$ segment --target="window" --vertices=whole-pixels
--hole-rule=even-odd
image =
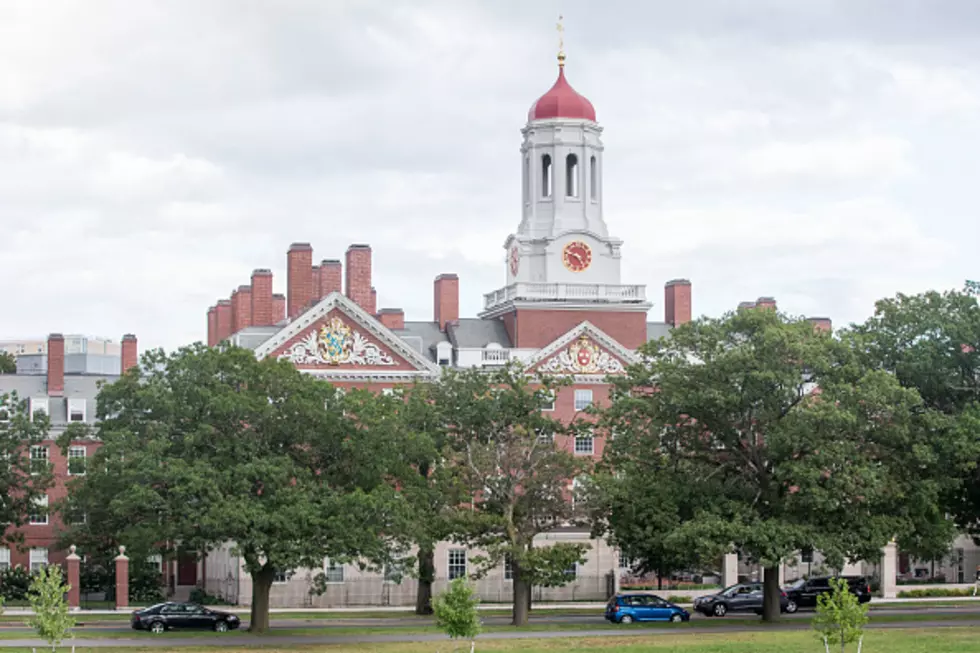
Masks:
[[[68,401],[68,422],[84,422],[86,417],[86,402],[84,398],[70,398]]]
[[[590,435],[577,435],[575,438],[574,449],[574,453],[578,455],[592,455],[594,452],[594,438]]]
[[[288,582],[290,575],[287,571],[283,571],[277,569],[274,576],[273,583],[276,584],[282,584]]]
[[[448,579],[451,580],[458,578],[465,577],[466,573],[466,551],[463,549],[452,549],[448,551]]]
[[[542,157],[542,176],[541,180],[542,186],[542,197],[549,198],[552,196],[552,179],[553,175],[551,155],[545,154]]]
[[[593,391],[589,389],[584,390],[576,389],[574,396],[574,409],[577,411],[585,410],[592,404],[593,398]]]
[[[326,583],[344,583],[344,569],[343,565],[335,562],[328,559],[325,564]]]
[[[69,508],[67,516],[68,523],[72,525],[81,525],[86,523],[87,519],[86,513],[77,507],[73,506]]]
[[[48,564],[48,550],[45,548],[32,548],[30,551],[30,569],[33,574]]]
[[[30,465],[32,474],[37,474],[45,471],[48,469],[49,459],[49,451],[47,446],[35,445],[30,447]]]
[[[554,441],[554,433],[550,428],[546,427],[536,427],[537,438],[538,442],[543,443],[548,443]]]
[[[34,502],[36,507],[34,511],[29,516],[29,522],[33,525],[44,525],[48,524],[48,498],[46,494],[42,497],[38,497]]]
[[[595,155],[590,158],[590,196],[593,201],[597,199],[598,181],[597,176],[597,161]]]
[[[552,389],[550,392],[550,403],[542,405],[542,411],[555,411],[555,393]]]
[[[70,446],[68,454],[68,474],[74,476],[86,475],[86,448],[83,446]]]
[[[49,415],[48,406],[48,400],[45,396],[44,398],[30,398],[30,410],[31,420],[33,420],[35,413],[42,412],[46,415]]]
[[[6,547],[0,547],[0,570],[5,570],[10,568],[10,549]]]
[[[152,554],[147,557],[147,562],[151,565],[153,565],[159,574],[163,574],[163,559],[161,554]]]
[[[513,562],[510,556],[506,555],[504,562],[504,580],[513,580]]]
[[[8,398],[5,402],[0,403],[0,423],[8,422],[16,410],[16,405],[12,398]]]
[[[565,576],[570,579],[575,579],[577,576],[577,570],[578,564],[574,562],[569,568],[564,571]]]
[[[397,563],[393,563],[384,565],[384,582],[386,583],[401,584],[406,574],[404,567],[404,565]]]
[[[382,391],[382,395],[385,396],[393,396],[394,394],[394,388],[383,388]]]
[[[579,196],[579,190],[578,157],[573,153],[569,153],[566,158],[566,177],[565,192],[566,196],[575,198]]]

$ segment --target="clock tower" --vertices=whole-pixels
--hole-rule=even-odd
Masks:
[[[644,285],[622,285],[620,275],[622,241],[609,235],[603,212],[603,159],[602,128],[597,122],[593,103],[573,89],[565,77],[565,53],[558,52],[558,76],[553,86],[531,106],[522,132],[521,161],[522,187],[522,216],[517,232],[505,239],[506,286],[485,296],[483,318],[503,318],[517,346],[542,347],[540,340],[562,333],[551,334],[552,329],[543,329],[549,334],[534,338],[520,336],[528,332],[515,326],[519,320],[544,319],[543,314],[535,318],[528,311],[547,311],[549,321],[563,324],[571,320],[596,322],[596,313],[617,314],[618,319],[643,323],[651,305],[646,301]],[[623,344],[636,347],[645,339],[645,330],[628,339],[640,342]],[[559,320],[556,311],[566,313]]]

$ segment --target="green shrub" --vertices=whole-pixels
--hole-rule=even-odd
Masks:
[[[669,595],[666,599],[668,602],[678,604],[689,604],[693,603],[693,598],[688,596]]]
[[[202,605],[215,605],[224,604],[223,600],[216,596],[210,595],[205,589],[196,586],[191,592],[189,596],[189,601],[192,603],[196,603]]]
[[[69,607],[65,597],[70,588],[63,577],[61,566],[50,565],[40,569],[33,577],[28,595],[33,613],[27,623],[54,649],[66,638],[75,624],[75,620],[69,613]]]
[[[32,579],[30,573],[22,566],[17,566],[0,571],[0,596],[8,602],[26,600]]]
[[[817,614],[812,621],[812,625],[825,645],[825,651],[829,652],[831,646],[840,646],[840,652],[844,653],[847,643],[858,641],[858,651],[860,651],[864,627],[868,621],[868,605],[859,603],[856,595],[849,591],[847,581],[843,579],[830,580],[833,592],[819,594],[817,601]]]
[[[898,598],[926,598],[949,597],[968,597],[973,595],[973,589],[946,588],[929,588],[925,589],[917,589],[898,592]]]
[[[432,606],[436,621],[436,625],[452,639],[469,639],[471,643],[471,653],[475,647],[474,639],[481,629],[481,624],[477,611],[479,600],[474,594],[473,588],[465,578],[455,578],[447,590],[433,599]]]

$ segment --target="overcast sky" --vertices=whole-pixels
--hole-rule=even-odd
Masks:
[[[831,316],[837,325],[866,318],[879,296],[961,286],[965,278],[979,278],[977,189],[980,166],[980,3],[973,0],[705,0],[701,1],[471,0],[191,0],[0,0],[0,338],[42,336],[53,331],[117,337],[134,331],[144,346],[174,347],[206,337],[206,309],[261,267],[273,268],[277,292],[285,292],[285,253],[291,241],[310,241],[316,258],[342,258],[348,243],[371,243],[380,307],[404,307],[408,319],[432,319],[432,278],[443,271],[460,274],[462,315],[475,316],[484,294],[505,283],[504,240],[520,223],[520,133],[529,107],[555,79],[556,17],[564,13],[568,79],[594,105],[605,132],[605,215],[611,234],[623,238],[623,282],[647,284],[655,321],[663,318],[663,283],[678,276],[692,279],[695,314],[717,315],[745,300],[771,294],[791,314]]]

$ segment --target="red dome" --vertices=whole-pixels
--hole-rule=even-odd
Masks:
[[[558,78],[550,90],[538,99],[530,109],[528,115],[528,121],[546,119],[559,118],[582,119],[596,121],[595,109],[589,100],[574,90],[567,81],[564,74],[564,67],[560,65]]]

